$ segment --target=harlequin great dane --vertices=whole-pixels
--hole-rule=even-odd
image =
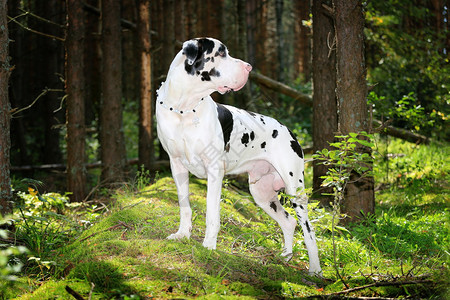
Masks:
[[[277,196],[279,191],[283,189],[289,194],[303,231],[310,262],[309,272],[315,274],[321,273],[314,231],[308,218],[307,209],[307,198],[302,192],[304,185],[304,167],[303,152],[296,138],[290,130],[273,118],[214,102],[210,94],[216,91],[223,93],[240,90],[246,83],[252,68],[250,64],[230,56],[225,45],[213,38],[198,38],[184,42],[182,48],[171,63],[166,80],[159,89],[156,106],[157,129],[160,142],[169,155],[172,174],[176,184],[180,209],[180,225],[178,231],[167,238],[170,239],[190,238],[192,225],[192,213],[189,201],[189,172],[200,178],[207,178],[207,190],[206,229],[203,246],[210,249],[215,249],[220,225],[220,205],[222,181],[225,174],[233,174],[248,173],[250,190],[255,202],[279,224],[284,235],[284,256],[289,259],[292,255],[294,232],[297,222],[281,205]]]

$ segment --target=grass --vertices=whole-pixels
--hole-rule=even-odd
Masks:
[[[227,299],[269,299],[298,298],[328,295],[350,288],[387,281],[392,285],[367,288],[343,295],[355,297],[413,297],[425,299],[441,299],[449,296],[449,240],[448,151],[436,146],[416,146],[394,141],[380,141],[380,157],[376,165],[376,178],[378,183],[376,216],[368,216],[363,223],[340,229],[336,241],[338,248],[336,255],[343,281],[337,278],[333,266],[333,250],[329,221],[331,217],[329,212],[312,203],[309,212],[315,224],[321,261],[325,279],[307,276],[307,253],[302,241],[301,229],[296,234],[293,260],[286,264],[281,257],[282,235],[278,225],[256,206],[249,194],[236,188],[230,183],[225,185],[222,193],[221,224],[217,250],[211,251],[201,247],[205,226],[205,208],[206,184],[204,180],[191,179],[190,189],[193,212],[193,229],[191,240],[173,241],[164,238],[178,229],[178,205],[175,186],[171,176],[159,176],[154,184],[146,185],[142,178],[135,187],[118,189],[109,210],[98,217],[93,225],[57,247],[41,255],[41,259],[55,263],[33,272],[29,272],[31,265],[36,270],[36,262],[28,262],[18,280],[9,284],[0,295],[8,299],[74,299],[66,290],[67,285],[88,300],[90,293],[92,299],[151,299],[174,298]],[[396,154],[387,160],[382,159],[385,153]],[[401,281],[414,281],[414,284],[396,285]]]

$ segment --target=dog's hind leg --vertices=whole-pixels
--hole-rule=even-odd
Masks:
[[[307,207],[308,199],[306,195],[300,195],[297,197],[292,199],[293,206],[296,212],[298,219],[303,231],[304,238],[304,242],[306,246],[308,252],[309,260],[309,273],[313,275],[317,275],[321,276],[322,274],[320,263],[318,255],[318,250],[314,230],[309,220]]]
[[[284,236],[284,250],[282,255],[288,260],[292,257],[293,239],[297,221],[281,205],[277,196],[278,194],[274,188],[281,179],[276,172],[271,172],[256,178],[255,179],[251,172],[249,177],[250,187],[250,191],[257,205],[259,206],[277,222],[281,228]]]
[[[172,175],[176,184],[179,203],[180,213],[180,223],[179,228],[177,232],[168,236],[167,239],[180,239],[185,237],[190,238],[191,231],[192,227],[192,211],[190,206],[189,197],[189,175],[188,171],[182,164],[179,160],[175,158],[171,158],[170,161]]]

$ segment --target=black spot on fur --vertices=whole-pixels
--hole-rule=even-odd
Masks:
[[[305,223],[306,228],[309,234],[311,231],[311,229],[309,224],[307,220]]]
[[[255,134],[253,130],[250,134],[250,138],[252,142],[253,141],[255,137]]]
[[[294,201],[292,204],[293,208],[296,208],[297,206],[297,205]]]
[[[195,44],[189,43],[183,50],[183,54],[190,60],[195,61],[196,57],[197,59],[198,50],[199,50],[197,46]]]
[[[209,72],[207,71],[203,71],[201,74],[202,77],[201,78],[202,81],[210,81],[211,79],[211,77],[218,77],[220,76],[220,72],[219,72],[214,68],[212,68]],[[199,74],[201,73],[197,71],[198,75]]]
[[[224,44],[221,44],[216,52],[214,56],[216,57],[218,56],[222,57],[226,57],[226,48]]]
[[[266,146],[266,142],[262,142],[264,143],[261,143],[261,147],[263,150]]]
[[[210,81],[211,79],[210,74],[209,76],[209,72],[205,71],[204,70],[201,74],[201,80],[204,81]]]
[[[215,77],[220,77],[220,72],[218,71],[214,68],[213,68],[209,71],[209,75]]]
[[[301,147],[297,141],[298,140],[291,140],[291,147],[296,154],[301,158],[303,159],[303,151]]]
[[[303,183],[303,180],[301,179],[299,179],[299,183]]]
[[[293,176],[293,172],[289,172],[289,175],[292,177]]]
[[[200,38],[202,39],[198,39],[198,43],[200,48],[201,48],[203,53],[210,54],[214,48],[215,44],[215,42],[207,38]]]
[[[224,139],[224,149],[227,150],[228,145],[228,149],[227,153],[229,150],[229,144],[231,133],[233,129],[233,117],[231,112],[224,106],[220,104],[217,104],[218,118],[221,125]]]
[[[287,128],[289,133],[290,133],[290,134],[292,138],[292,139],[297,140],[297,138],[291,130]]]
[[[300,209],[303,210],[304,210],[304,207],[301,205],[299,205]]]
[[[247,133],[245,133],[242,135],[241,142],[243,144],[247,147],[247,146],[249,142],[249,134]]]
[[[273,130],[272,137],[275,138],[278,136],[278,130]]]
[[[256,113],[249,111],[246,112],[252,116],[252,117],[256,118],[257,114],[256,116]]]
[[[209,61],[209,58],[205,58],[205,54],[210,54],[214,48],[215,44],[212,40],[206,38],[197,39],[197,45],[191,43],[186,46],[183,50],[183,54],[185,54],[188,59],[185,60],[185,69],[188,74],[193,75],[198,71],[203,70],[205,62]],[[194,61],[191,65],[189,61]],[[201,80],[209,80],[207,79],[203,79],[203,76]]]
[[[261,115],[260,120],[265,126],[265,121],[263,117]]]
[[[290,215],[289,214],[286,210],[285,213],[285,215],[287,219],[288,219]]]
[[[270,201],[270,206],[276,213],[277,211],[277,206],[275,202],[273,201],[271,203]]]

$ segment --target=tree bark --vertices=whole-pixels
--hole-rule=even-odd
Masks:
[[[140,63],[140,84],[139,129],[139,165],[144,166],[147,170],[151,169],[152,163],[154,160],[154,148],[153,144],[154,140],[154,132],[152,128],[153,121],[152,102],[151,96],[152,90],[152,84],[151,77],[152,73],[151,64],[151,55],[150,51],[151,47],[150,40],[150,0],[140,0],[138,4],[138,36]]]
[[[82,201],[86,195],[86,171],[84,164],[86,159],[85,146],[85,107],[84,103],[85,93],[84,62],[83,48],[84,42],[84,15],[82,2],[75,0],[67,0],[68,27],[66,41],[66,82],[67,104],[66,116],[67,136],[67,189],[72,193],[71,197],[71,201]]]
[[[100,127],[101,156],[104,166],[101,177],[103,182],[108,183],[121,181],[125,179],[126,154],[123,128],[122,111],[122,65],[121,34],[120,1],[110,0],[102,0],[102,47],[103,59],[102,64],[103,68],[102,77],[102,97]]]
[[[336,92],[338,100],[338,132],[345,134],[352,132],[368,131],[369,127],[367,97],[366,68],[364,54],[364,19],[362,3],[358,0],[333,0],[335,16],[337,77]],[[342,212],[348,216],[347,222],[357,221],[362,216],[361,213],[368,214],[368,213],[374,214],[374,182],[373,177],[365,177],[359,178],[358,174],[352,173],[349,182],[346,187],[345,194],[345,198],[342,208]],[[371,149],[366,147],[360,147],[355,151],[366,152],[370,154]]]
[[[309,20],[310,6],[310,1],[294,1],[293,5],[294,5],[295,18],[294,22],[294,64],[295,62],[294,74],[295,78],[299,77],[305,83],[310,81],[311,77],[311,29],[303,25],[303,21]]]
[[[337,109],[335,89],[336,87],[336,57],[333,44],[334,34],[333,19],[325,14],[322,4],[329,4],[328,1],[312,1],[313,29],[313,48],[312,52],[313,62],[313,85],[314,89],[313,94],[313,144],[314,152],[326,148],[330,149],[329,142],[332,142],[337,131]],[[328,167],[314,160],[313,165],[313,185],[314,197],[316,197],[321,201],[322,205],[329,205],[330,200],[330,196],[322,195],[333,191],[321,186],[323,181],[320,177],[326,175]]]
[[[98,11],[98,15],[87,11],[85,25],[84,61],[85,65],[90,67],[84,69],[85,82],[86,88],[85,94],[86,124],[91,125],[94,120],[98,120],[101,95],[101,56],[100,33],[101,31],[99,15],[100,17],[100,11]],[[97,8],[99,0],[87,0],[84,4]],[[99,125],[97,121],[97,128]]]
[[[0,213],[2,217],[8,214],[12,211],[12,194],[10,176],[10,123],[11,118],[10,111],[10,106],[8,94],[8,86],[11,69],[10,60],[8,51],[9,41],[8,33],[7,12],[6,0],[0,0]]]
[[[44,134],[45,141],[43,147],[43,162],[47,164],[61,163],[63,159],[60,144],[60,133],[59,126],[63,121],[64,116],[63,111],[59,112],[61,93],[49,92],[43,98]],[[39,41],[39,62],[42,78],[40,84],[44,87],[48,87],[52,89],[64,89],[58,74],[63,73],[63,64],[62,60],[64,51],[63,46],[59,40],[47,38],[41,38]],[[63,2],[55,0],[48,0],[36,3],[38,7],[37,13],[41,16],[57,24],[64,24]],[[60,29],[56,26],[41,22],[39,25],[40,31],[56,36],[61,36]]]

